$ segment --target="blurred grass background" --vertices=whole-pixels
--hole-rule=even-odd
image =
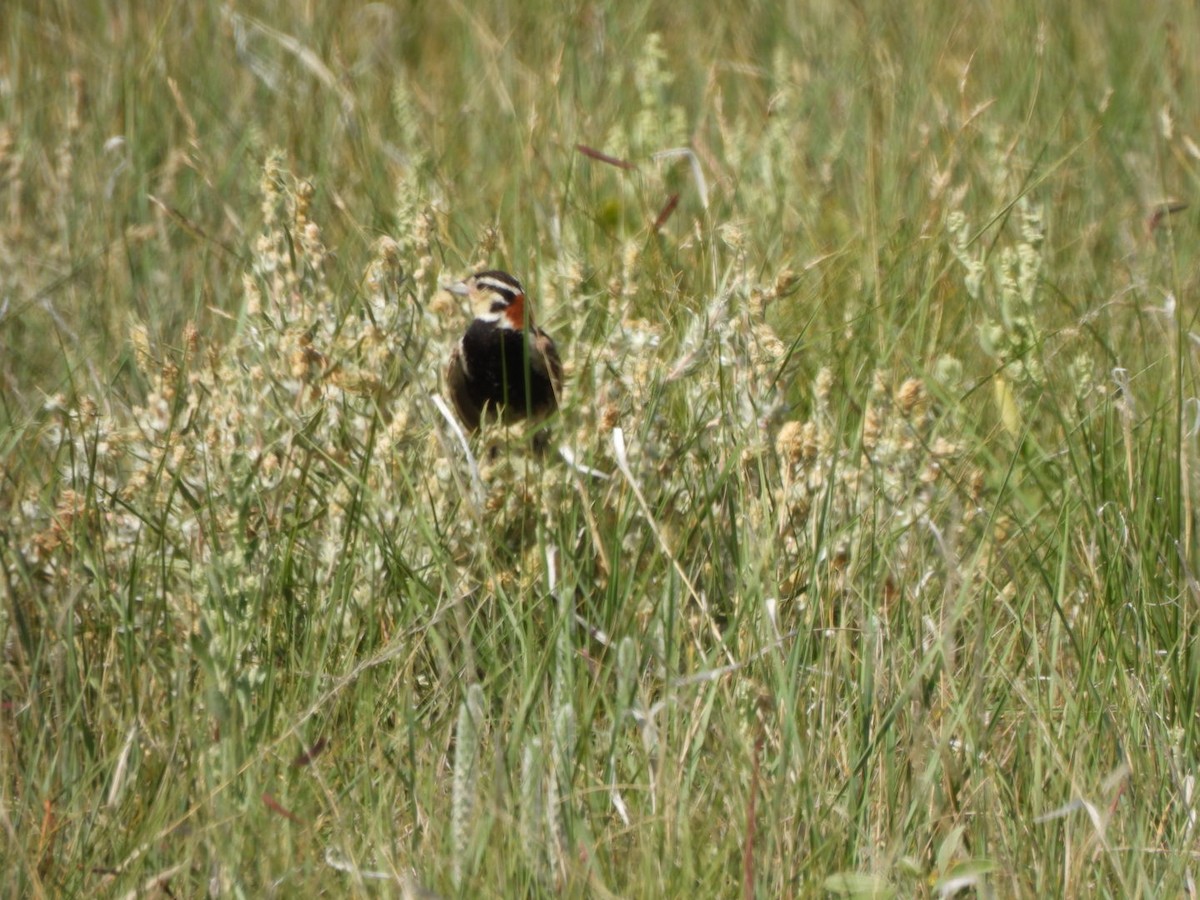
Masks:
[[[0,821],[7,895],[372,894],[658,896],[948,895],[1153,895],[1194,893],[1197,653],[1195,284],[1198,14],[1190,4],[778,4],[310,3],[78,4],[17,0],[0,16],[0,553],[3,559]],[[529,457],[523,439],[491,434],[475,444],[482,484],[431,402],[444,356],[467,319],[437,286],[485,263],[521,276],[568,361],[568,387],[554,438],[577,464]]]

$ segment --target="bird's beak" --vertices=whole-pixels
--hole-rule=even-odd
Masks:
[[[469,296],[469,287],[465,281],[459,281],[446,286],[447,291],[457,296]]]

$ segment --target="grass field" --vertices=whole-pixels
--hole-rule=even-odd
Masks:
[[[0,896],[445,896],[450,897],[1195,896],[1200,679],[1198,256],[1200,13],[1193,4],[857,3],[509,3],[15,2],[0,15],[0,746]],[[543,459],[519,427],[461,440],[439,407],[441,367],[468,314],[443,285],[485,265],[519,275],[567,362],[566,392]]]

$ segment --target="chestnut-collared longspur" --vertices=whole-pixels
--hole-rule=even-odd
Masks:
[[[526,418],[536,422],[555,412],[562,387],[563,367],[554,341],[535,325],[523,287],[516,277],[496,269],[479,272],[448,288],[452,293],[470,298],[475,317],[452,351],[446,373],[448,392],[460,419],[470,432],[477,430],[483,418],[509,424]]]

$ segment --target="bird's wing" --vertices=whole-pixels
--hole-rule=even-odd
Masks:
[[[481,408],[472,400],[467,382],[467,374],[461,340],[452,350],[445,374],[448,395],[465,427],[470,431],[475,431],[479,427]]]

